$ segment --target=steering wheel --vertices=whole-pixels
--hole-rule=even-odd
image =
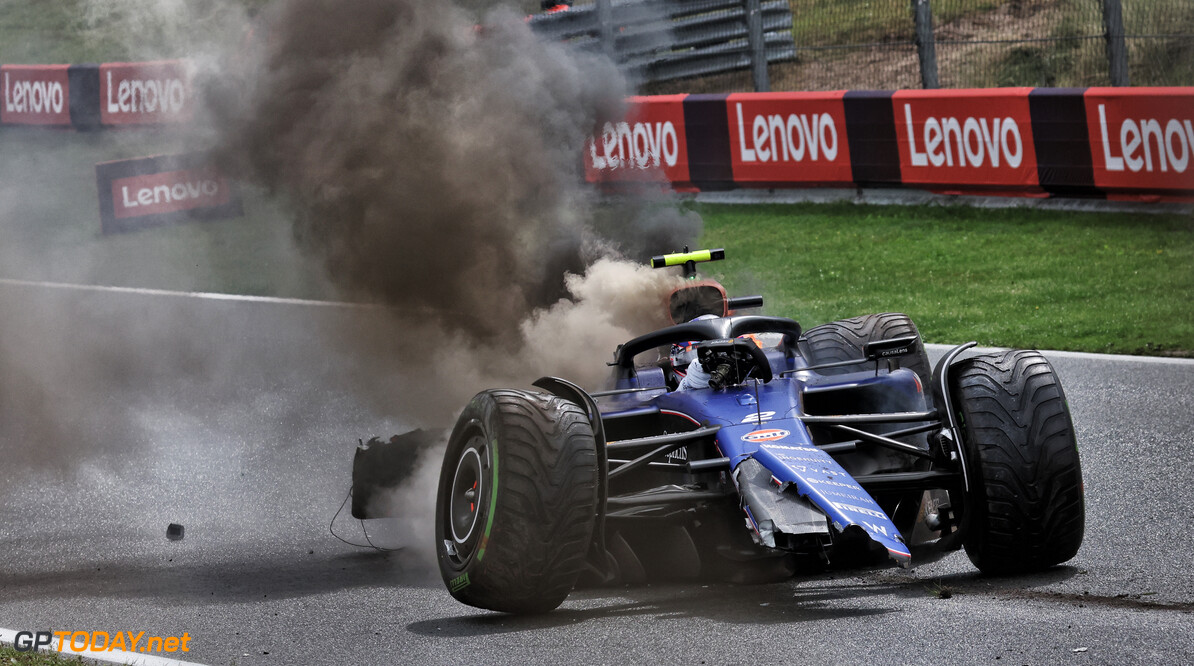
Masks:
[[[751,377],[766,383],[774,377],[769,361],[761,348],[751,340],[734,338],[710,340],[699,343],[696,348],[698,360],[705,371],[710,373],[709,387],[717,389],[741,384]]]

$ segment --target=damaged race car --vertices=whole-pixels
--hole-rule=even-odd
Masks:
[[[497,389],[480,392],[464,409],[449,438],[438,487],[435,537],[441,574],[451,594],[466,605],[512,613],[539,613],[557,608],[581,579],[597,583],[694,578],[744,582],[775,580],[832,566],[872,565],[887,560],[905,567],[963,547],[979,571],[996,575],[1033,572],[1067,561],[1078,552],[1084,533],[1083,483],[1072,422],[1060,381],[1047,360],[1035,350],[962,356],[975,342],[955,347],[932,368],[917,330],[907,315],[887,313],[845,319],[804,330],[794,319],[737,313],[761,305],[761,298],[728,299],[720,283],[696,279],[696,263],[724,258],[724,250],[686,252],[653,258],[655,267],[681,266],[689,280],[672,294],[668,305],[673,325],[630,340],[616,348],[607,389],[591,393],[561,378],[546,377],[534,382],[539,391]]]

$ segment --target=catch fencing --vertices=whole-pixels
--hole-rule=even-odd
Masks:
[[[1142,86],[1194,85],[1194,0],[767,0],[602,0],[558,13],[531,17],[535,29],[599,49],[601,42],[634,75],[642,90],[650,94],[936,88]],[[763,42],[750,38],[752,2],[759,7]],[[720,42],[703,41],[716,35]]]
[[[531,16],[528,21],[532,29],[543,36],[568,43],[574,47],[608,54],[638,84],[658,84],[736,72],[748,72],[755,89],[769,89],[768,65],[793,59],[795,52],[792,36],[792,15],[789,0],[597,0],[592,4],[580,5],[563,10]]]

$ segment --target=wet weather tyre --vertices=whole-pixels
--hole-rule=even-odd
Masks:
[[[911,353],[900,358],[900,366],[915,371],[924,386],[931,386],[932,369],[917,328],[909,316],[899,313],[879,313],[841,320],[814,327],[806,331],[804,335],[809,362],[814,365],[838,362],[863,358],[863,346],[868,343],[913,335],[917,338]],[[858,371],[868,366],[873,367],[873,362],[860,361],[857,366],[847,366],[818,370],[822,374],[841,374]]]
[[[541,613],[557,608],[571,591],[582,569],[595,526],[599,468],[591,423],[578,405],[553,395],[515,390],[490,390],[477,394],[462,413],[449,440],[439,481],[436,511],[436,548],[442,577],[453,597],[470,606],[510,613]]]
[[[1083,539],[1085,518],[1082,475],[1072,421],[1060,382],[1049,362],[1036,351],[1010,351],[968,358],[952,366],[950,380],[953,405],[960,418],[970,480],[967,510],[973,512],[964,547],[972,562],[984,573],[999,575],[1039,571],[1073,558]]]

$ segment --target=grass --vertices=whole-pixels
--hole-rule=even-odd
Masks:
[[[1116,353],[1194,355],[1194,221],[1187,216],[1060,212],[1017,209],[992,210],[961,207],[892,207],[836,204],[828,205],[698,206],[706,222],[702,246],[727,247],[730,261],[719,267],[732,294],[763,293],[770,313],[793,317],[806,326],[871,312],[902,311],[913,317],[927,342],[952,343],[975,340],[982,345]]]
[[[98,3],[93,0],[59,0],[36,2],[29,0],[0,0],[0,64],[67,64],[189,57],[212,43],[233,43],[241,37],[229,28],[238,25],[237,15],[245,8],[259,8],[267,4],[269,0],[241,0],[234,2],[195,1],[174,3],[168,20],[153,20],[165,10],[159,0],[123,0]]]
[[[1189,217],[953,207],[831,205],[696,206],[706,221],[702,245],[727,247],[731,261],[716,265],[734,294],[763,293],[771,313],[791,316],[806,326],[870,312],[903,311],[914,317],[927,341],[949,343],[974,339],[984,345],[1124,353],[1194,355],[1194,222]],[[0,277],[124,286],[313,298],[330,297],[315,267],[295,251],[287,216],[260,193],[246,192],[246,217],[230,220],[181,224],[110,236],[100,234],[93,164],[101,161],[184,149],[169,132],[129,131],[82,133],[5,128],[2,133],[7,151],[23,158],[0,160]]]
[[[234,219],[174,225],[109,236],[101,235],[94,165],[98,162],[156,154],[171,154],[187,148],[171,131],[127,130],[87,133],[6,127],[0,131],[6,155],[20,157],[0,159],[0,277],[60,282],[317,298],[327,294],[294,251],[290,226],[282,212],[262,195],[249,189],[244,193],[246,216]]]
[[[37,652],[20,652],[9,646],[0,645],[0,665],[6,666],[10,664],[18,666],[77,666],[81,664],[94,662],[84,662],[80,655],[69,658],[61,656],[57,653],[45,651]]]
[[[771,312],[794,317],[807,326],[857,314],[894,310],[910,313],[929,342],[978,341],[982,344],[1105,352],[1194,355],[1194,226],[1189,218],[933,207],[880,207],[841,204],[815,206],[699,207],[706,220],[704,245],[727,247],[731,260],[719,266],[734,293],[764,293]],[[247,192],[245,218],[170,226],[114,236],[100,235],[93,165],[98,162],[186,149],[171,131],[132,130],[89,133],[3,128],[0,132],[6,158],[0,160],[0,277],[169,289],[317,298],[328,296],[320,280],[294,251],[286,216],[261,193]],[[168,32],[148,30],[137,45],[118,38],[137,16],[128,10],[153,0],[128,0],[100,5],[77,0],[48,3],[0,0],[0,63],[130,60],[172,44]],[[873,0],[793,0],[797,26],[820,25],[797,42],[821,44],[847,34],[854,41],[890,39],[909,26],[907,3]],[[934,3],[940,21],[1000,4],[983,0]],[[221,20],[198,3],[191,10],[201,21],[189,39],[203,39],[203,26],[217,26]],[[1017,63],[1027,77],[1040,77],[1043,71],[1034,54],[1020,52]],[[1157,5],[1189,17],[1192,11],[1179,0],[1159,0]],[[1155,27],[1131,13],[1125,19],[1140,29]]]

